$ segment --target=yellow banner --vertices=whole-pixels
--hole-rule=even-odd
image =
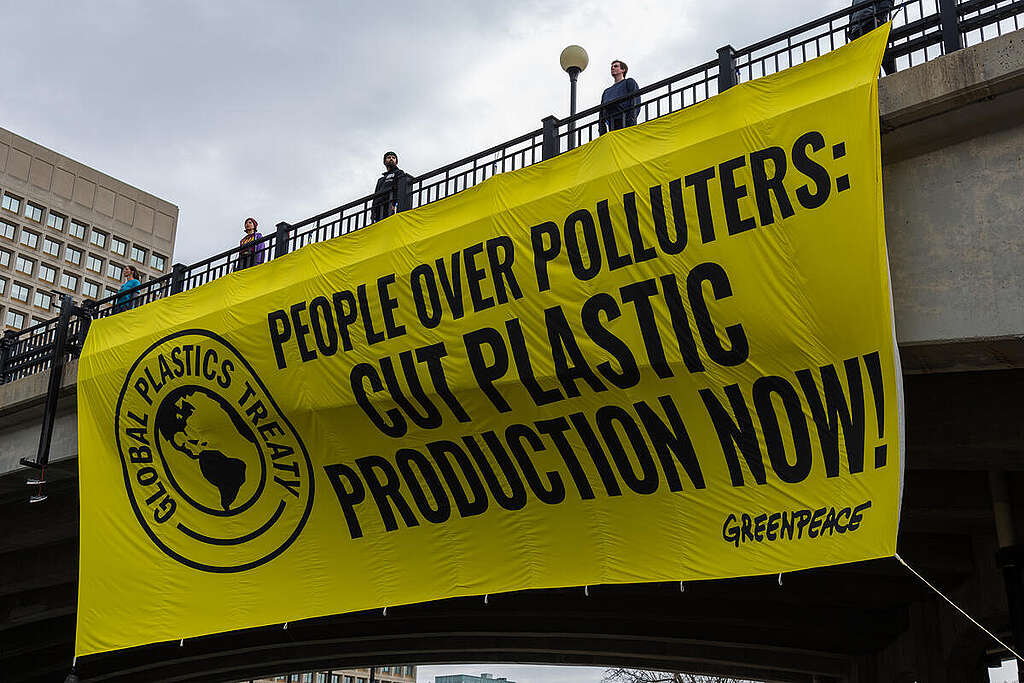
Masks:
[[[902,474],[902,411],[882,213],[877,80],[885,29],[814,61],[738,87],[684,111],[608,135],[549,161],[492,178],[449,199],[389,218],[367,229],[235,273],[203,287],[95,322],[79,366],[81,557],[77,646],[78,655],[330,614],[451,597],[535,588],[724,577],[781,572],[893,555],[897,536]]]

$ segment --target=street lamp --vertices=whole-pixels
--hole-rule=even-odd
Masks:
[[[560,64],[562,69],[568,73],[570,80],[570,120],[568,125],[569,133],[568,148],[572,150],[575,146],[575,121],[572,117],[576,115],[576,87],[578,75],[587,67],[589,60],[587,53],[581,46],[571,45],[562,50],[560,57]]]

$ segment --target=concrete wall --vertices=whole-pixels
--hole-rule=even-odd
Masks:
[[[1024,333],[1024,191],[1024,32],[1017,31],[882,79],[880,89],[886,221],[898,337],[902,346],[936,344],[951,340],[993,340],[1016,337],[1008,352],[1020,354],[1020,338]]]

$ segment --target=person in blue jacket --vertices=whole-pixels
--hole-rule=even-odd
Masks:
[[[633,78],[627,78],[628,66],[621,60],[613,60],[611,64],[611,73],[614,83],[603,91],[601,102],[602,106],[600,113],[599,128],[600,134],[635,125],[640,105],[640,96],[635,94],[639,91],[639,86]],[[618,102],[610,103],[631,94],[633,96]]]
[[[123,273],[124,282],[119,289],[114,308],[115,313],[126,311],[137,306],[139,302],[132,299],[136,292],[133,290],[141,285],[138,272],[132,265],[124,266]]]

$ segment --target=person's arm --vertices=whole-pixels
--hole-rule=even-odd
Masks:
[[[403,172],[400,177],[396,179],[395,184],[397,195],[397,207],[398,211],[406,211],[411,209],[411,185],[412,177],[410,174]]]
[[[141,281],[137,279],[129,280],[129,308],[133,308],[138,307],[141,303],[136,296],[138,293],[138,288],[141,287]]]
[[[639,114],[641,99],[637,93],[639,92],[639,87],[637,83],[633,78],[628,78],[626,86],[627,93],[632,95],[628,101],[628,106],[626,114],[628,121],[627,125],[635,125]]]
[[[263,236],[259,231],[254,233],[255,255],[255,264],[262,264],[264,261],[266,242],[262,240]]]
[[[377,180],[374,191],[374,194],[371,206],[371,220],[375,222],[384,218],[386,214],[385,210],[387,202],[387,192],[383,190],[384,180],[384,175]]]

